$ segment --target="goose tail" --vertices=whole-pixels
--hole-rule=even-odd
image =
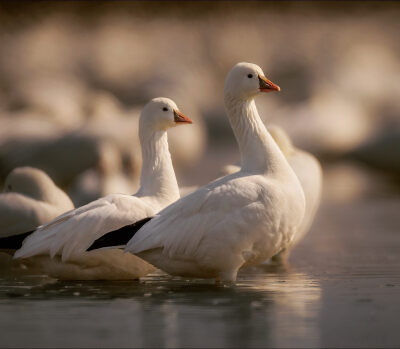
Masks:
[[[110,232],[104,235],[93,242],[91,246],[86,250],[89,251],[102,248],[123,248],[141,227],[154,217],[147,217],[132,224],[128,225],[116,230]]]

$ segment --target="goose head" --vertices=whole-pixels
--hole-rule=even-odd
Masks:
[[[55,186],[54,182],[53,182],[49,176],[42,171],[38,169],[30,167],[18,167],[11,171],[7,177],[5,183],[3,192],[16,192],[34,198],[38,200],[42,200],[47,197],[48,192],[52,190]]]
[[[229,96],[236,99],[244,100],[252,98],[262,92],[267,92],[280,91],[280,87],[275,84],[266,78],[261,68],[255,64],[243,62],[237,64],[232,68],[227,77],[225,83],[224,92],[225,96]]]
[[[170,128],[180,125],[185,124],[191,124],[192,120],[180,112],[175,102],[167,98],[160,97],[153,99],[145,105],[143,109],[141,114],[140,121],[141,125],[146,127],[152,129],[152,131],[165,131]]]

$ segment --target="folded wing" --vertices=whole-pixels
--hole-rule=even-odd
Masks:
[[[163,248],[163,253],[172,258],[190,258],[202,255],[210,249],[219,249],[225,246],[245,246],[248,235],[241,233],[247,231],[242,227],[250,223],[259,210],[261,214],[264,206],[258,201],[261,187],[256,183],[246,182],[234,174],[216,181],[177,201],[163,210],[137,232],[127,245],[126,250],[133,253],[138,253],[157,248]]]
[[[96,240],[108,232],[118,229],[126,225],[149,216],[154,213],[152,209],[137,197],[127,195],[113,194],[97,200],[79,208],[68,212],[58,217],[52,221],[40,227],[24,241],[22,248],[16,252],[15,258],[27,258],[35,255],[44,254],[48,254],[52,257],[58,254],[62,256],[62,260],[66,261],[85,252],[88,247]]]

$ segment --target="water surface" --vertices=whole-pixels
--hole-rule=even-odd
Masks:
[[[400,200],[396,199],[376,200],[324,205],[309,235],[295,250],[288,267],[269,265],[240,271],[236,286],[217,285],[207,280],[189,280],[156,273],[137,281],[105,282],[64,282],[38,276],[0,279],[0,343],[2,347],[28,346],[33,347],[268,347],[368,347],[383,346],[392,347],[400,345],[400,332],[398,328],[398,315],[400,311],[400,243],[398,235]]]

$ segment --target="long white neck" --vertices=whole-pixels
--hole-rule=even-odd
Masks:
[[[150,129],[144,125],[139,125],[139,131],[142,154],[142,168],[140,182],[140,187],[138,191],[135,195],[139,197],[149,197],[157,202],[162,206],[167,205],[180,198],[179,190],[168,146],[168,139],[166,131],[155,131]]]
[[[253,98],[249,99],[239,99],[233,98],[227,93],[224,98],[226,110],[241,153],[241,165],[243,171],[261,173],[268,173],[270,175],[278,174],[283,175],[288,172],[292,172],[290,167],[281,151],[264,125],[259,115]]]

